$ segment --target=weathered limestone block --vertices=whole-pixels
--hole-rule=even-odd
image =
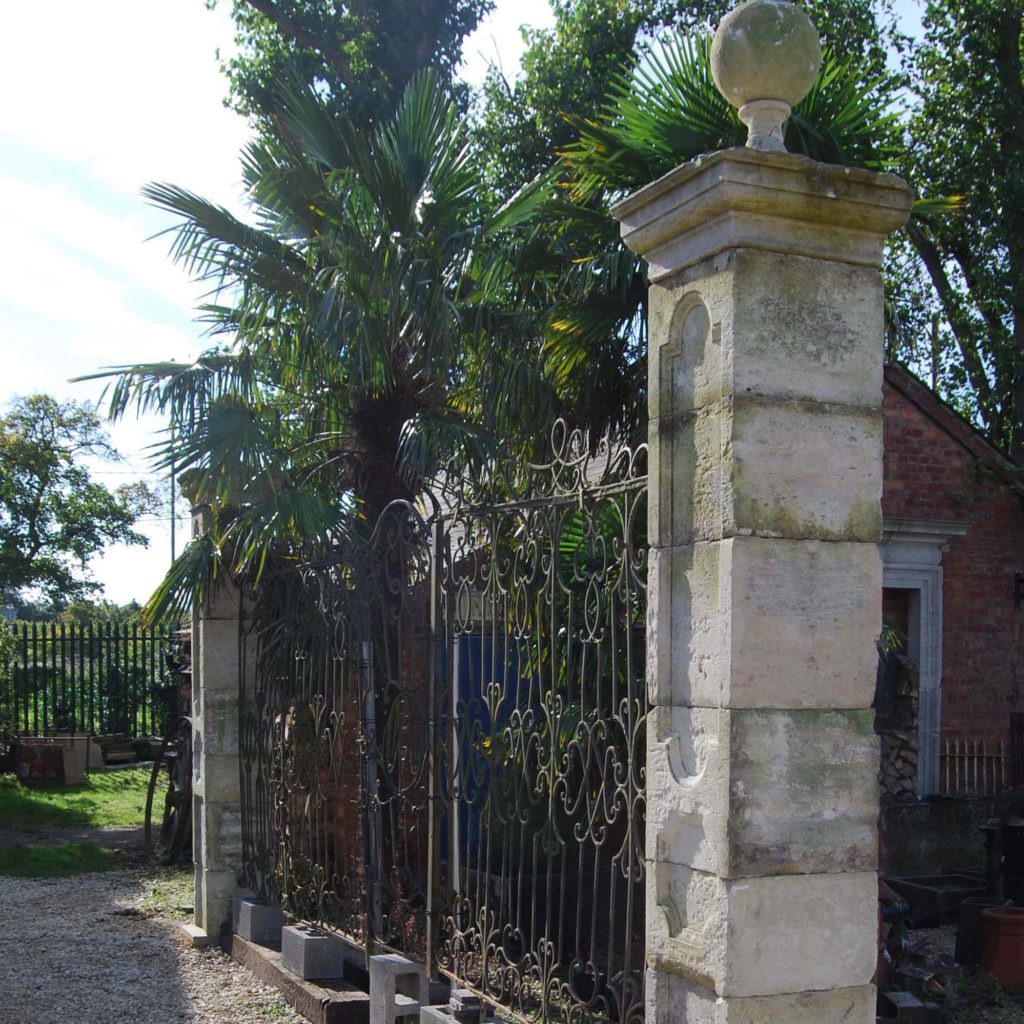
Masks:
[[[242,827],[240,810],[237,804],[207,800],[203,807],[204,826],[207,848],[206,866],[213,869],[227,868],[235,872],[241,863],[242,851]]]
[[[882,281],[877,270],[771,252],[737,250],[702,261],[650,290],[649,410],[652,418],[688,412],[733,396],[758,395],[792,400],[877,408],[882,384],[882,370],[877,345],[884,333]]]
[[[210,623],[221,620],[237,624],[241,610],[239,591],[236,586],[223,582],[211,588],[201,612],[201,617],[204,622]]]
[[[217,868],[206,866],[201,873],[201,884],[196,887],[195,910],[195,921],[213,942],[218,942],[221,926],[226,922],[231,900],[237,891],[237,876],[234,868],[222,867]]]
[[[876,989],[873,985],[767,996],[720,998],[712,991],[676,976],[649,970],[646,991],[648,1024],[781,1024],[876,1024]]]
[[[199,674],[202,679],[204,704],[219,697],[237,702],[239,678],[239,625],[237,620],[221,619],[208,620],[200,618],[198,631],[199,643],[197,652]]]
[[[678,707],[653,707],[648,718],[647,788],[659,796],[647,807],[647,852],[654,861],[689,866],[727,878],[767,875],[874,870],[877,864],[878,793],[874,773],[878,749],[870,711],[810,710],[726,710]]]
[[[658,488],[659,500],[649,527],[651,544],[660,546],[718,539],[738,535],[877,542],[881,534],[881,482],[882,424],[880,410],[756,396],[735,396],[687,413],[654,419],[649,424],[650,464],[666,486]]]
[[[206,757],[225,755],[235,756],[239,748],[239,715],[237,690],[229,697],[219,697],[214,700],[207,700],[203,708],[202,717],[203,745]]]
[[[816,707],[869,708],[873,697],[877,654],[872,641],[881,628],[881,561],[876,547],[870,544],[736,537],[727,540],[651,550],[648,582],[648,685],[651,704],[738,707],[810,708]]]
[[[876,966],[877,878],[875,871],[726,879],[685,866],[659,862],[647,866],[647,947],[649,964],[654,970],[680,976],[716,993],[718,997],[767,996],[869,985]]]
[[[736,147],[706,155],[682,165],[620,202],[612,211],[627,246],[647,258],[649,279],[656,284],[701,260],[732,250],[751,249],[874,268],[880,265],[885,237],[905,222],[914,196],[906,182],[897,177],[849,167],[822,164],[796,154],[755,152]],[[841,290],[827,293],[831,303],[844,294]]]

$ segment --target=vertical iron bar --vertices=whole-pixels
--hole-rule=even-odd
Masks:
[[[111,716],[110,708],[114,683],[113,642],[112,624],[108,621],[105,625],[103,643],[105,670],[105,676],[102,689],[103,704],[106,723],[105,729],[112,733],[116,732]]]
[[[442,547],[445,537],[442,520],[439,515],[433,526],[430,547],[431,554],[430,595],[430,637],[431,653],[428,686],[428,781],[428,821],[426,919],[426,947],[425,966],[429,978],[436,977],[436,946],[439,940],[440,834],[440,806],[438,794],[440,763],[438,746],[437,693],[441,670],[441,579],[444,555]]]
[[[85,657],[84,642],[85,634],[84,625],[79,624],[73,636],[77,636],[78,666],[77,676],[79,693],[78,700],[78,710],[80,731],[87,733],[93,732],[91,720],[87,719],[87,710],[88,696],[85,672]]]
[[[59,625],[54,624],[54,669],[58,681],[55,687],[55,705],[54,720],[55,730],[58,723],[58,708],[62,715],[67,705],[67,689],[65,653],[65,625],[62,621]],[[58,644],[59,642],[60,666],[58,675],[57,662]],[[56,697],[59,692],[59,703]]]
[[[21,694],[20,701],[23,714],[23,725],[25,734],[29,733],[29,681],[28,658],[28,624],[23,622],[21,628],[21,663],[19,675],[21,686]]]
[[[143,736],[148,736],[154,733],[152,725],[151,704],[152,692],[154,683],[152,677],[148,671],[147,652],[147,639],[151,631],[144,625],[140,630],[137,619],[133,627],[135,642],[135,655],[139,669],[139,677],[141,681],[142,695],[142,714],[141,727]]]
[[[127,622],[124,625],[124,642],[126,677],[129,689],[132,710],[130,719],[134,739],[144,734],[140,726],[141,696],[143,685],[138,672],[137,646],[134,640],[135,627]]]
[[[43,717],[39,718],[39,708],[36,709],[36,736],[46,736],[46,718],[49,707],[49,668],[47,664],[46,636],[48,623],[43,623],[43,627],[40,631],[43,650],[43,659],[42,670],[40,674],[39,655],[39,646],[37,643],[35,657],[37,677],[41,674],[43,678],[42,689]],[[37,684],[35,693],[39,694],[39,685]],[[35,630],[33,630],[33,640],[35,640]]]
[[[95,669],[95,635],[94,624],[90,621],[88,625],[88,691],[89,713],[89,731],[94,734],[102,731],[99,727],[96,716]]]

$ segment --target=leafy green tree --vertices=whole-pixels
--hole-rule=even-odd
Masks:
[[[392,500],[415,498],[455,451],[466,461],[486,459],[494,436],[506,437],[529,416],[534,393],[525,389],[528,346],[515,344],[522,328],[512,303],[516,225],[533,210],[533,191],[496,211],[483,204],[479,173],[459,111],[436,73],[426,71],[410,82],[393,116],[365,129],[312,88],[295,82],[282,88],[277,117],[283,131],[249,146],[243,169],[253,216],[249,224],[176,185],[151,185],[145,192],[153,203],[179,217],[172,254],[196,277],[210,284],[216,296],[203,310],[214,332],[233,340],[190,364],[148,364],[111,370],[110,415],[120,417],[131,408],[158,411],[176,423],[162,450],[160,466],[175,465],[194,499],[214,506],[213,528],[179,557],[150,611],[182,610],[221,567],[254,577],[272,560],[315,558],[332,549],[348,533],[373,523]]]
[[[436,70],[443,81],[451,82],[460,59],[463,40],[493,7],[492,0],[233,0],[232,8],[238,54],[223,65],[230,84],[229,103],[238,111],[268,121],[275,112],[275,86],[285,72],[317,85],[335,113],[344,110],[355,124],[364,126],[392,112],[407,85],[417,73],[428,68]]]
[[[912,329],[906,332],[899,353],[932,373],[934,382],[967,415],[978,420],[992,440],[1019,461],[1024,459],[1024,63],[1024,9],[1017,0],[931,0],[924,13],[924,39],[907,59],[916,104],[910,122],[911,145],[905,173],[920,191],[967,197],[959,215],[911,227],[911,238],[919,261],[904,267],[905,292],[909,294]]]
[[[134,600],[121,605],[105,599],[79,599],[69,603],[57,616],[59,621],[76,626],[83,626],[102,623],[129,624],[138,622],[141,617],[142,606]]]
[[[88,576],[87,563],[110,543],[147,544],[146,537],[132,529],[139,516],[150,508],[150,492],[144,484],[129,484],[111,491],[92,479],[82,460],[90,458],[112,461],[118,458],[92,407],[38,394],[13,400],[0,420],[0,592],[10,595],[33,589],[57,607],[97,589],[98,585]]]

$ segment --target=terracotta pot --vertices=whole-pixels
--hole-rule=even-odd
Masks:
[[[986,909],[993,908],[999,909],[1011,906],[1010,899],[983,897],[971,897],[962,901],[960,905],[956,942],[955,958],[957,963],[967,966],[976,966],[979,962],[982,948],[983,932],[982,912]]]
[[[1012,992],[1024,991],[1024,908],[1008,907],[1000,909],[986,909],[981,912],[984,934],[979,969],[982,974],[993,974],[1003,988]]]

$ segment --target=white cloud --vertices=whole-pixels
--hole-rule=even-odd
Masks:
[[[5,243],[0,258],[0,405],[13,394],[42,390],[64,398],[97,401],[103,384],[70,385],[67,379],[111,364],[190,357],[207,344],[191,313],[201,292],[167,257],[168,240],[144,241],[169,223],[167,216],[146,206],[138,191],[148,181],[171,181],[238,211],[239,152],[249,135],[245,123],[221,104],[228,87],[214,55],[218,47],[227,55],[234,39],[228,0],[207,12],[201,0],[104,0],[100,4],[69,0],[4,5],[0,50],[0,93],[5,99],[0,127],[0,233]],[[498,9],[465,44],[464,78],[482,82],[488,60],[498,60],[512,76],[522,53],[519,24],[548,25],[552,20],[547,0],[499,1]],[[168,521],[148,520],[141,526],[152,539],[150,550],[116,547],[92,567],[114,601],[148,598],[169,564]],[[110,433],[129,462],[96,473],[112,487],[147,469],[142,451],[160,424],[151,419],[117,424]]]
[[[201,0],[106,0],[100,5],[74,0],[52,0],[48,3],[5,4],[4,30],[0,39],[0,90],[5,97],[4,130],[12,136],[31,140],[59,159],[76,161],[83,170],[131,193],[147,180],[167,180],[225,194],[239,178],[236,154],[247,133],[243,122],[219,103],[226,92],[226,80],[219,74],[215,51],[229,52],[233,36],[228,3],[221,3],[213,13],[204,9]]]

